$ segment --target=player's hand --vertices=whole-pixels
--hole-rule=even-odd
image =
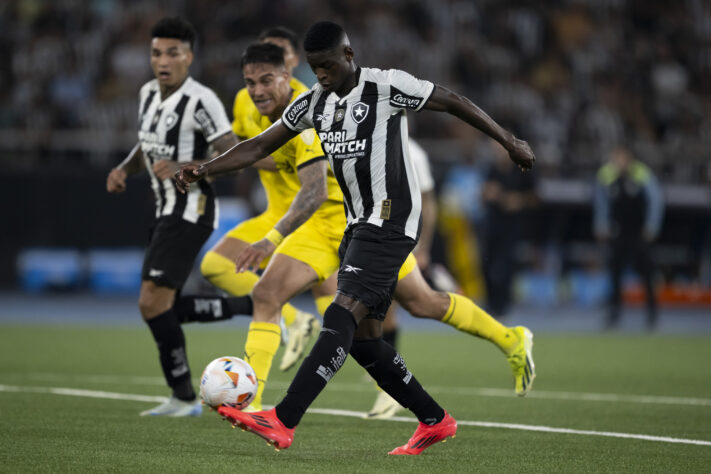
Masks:
[[[162,159],[155,162],[152,167],[155,174],[160,181],[171,178],[175,172],[179,170],[180,166],[177,162],[170,160]]]
[[[107,178],[106,188],[109,193],[120,193],[126,190],[126,180],[127,174],[125,170],[118,168],[113,168],[110,172]]]
[[[531,169],[534,165],[535,159],[534,153],[529,145],[525,140],[521,140],[515,137],[513,143],[508,150],[511,160],[518,165],[521,170],[524,171]]]
[[[206,174],[206,170],[200,167],[200,164],[194,163],[190,163],[183,165],[173,174],[173,178],[176,184],[176,186],[181,193],[185,193],[189,188],[190,184],[203,178]]]
[[[235,262],[237,271],[239,273],[250,270],[251,271],[257,271],[262,261],[273,253],[276,247],[273,243],[266,239],[263,239],[249,246],[239,254]]]

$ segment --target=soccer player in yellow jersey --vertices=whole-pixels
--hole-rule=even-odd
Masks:
[[[287,211],[296,192],[287,185],[281,173],[276,170],[271,170],[265,165],[257,170],[267,198],[267,209],[261,214],[240,224],[226,234],[204,257],[201,263],[201,271],[204,277],[214,285],[235,296],[242,296],[250,294],[259,277],[253,272],[236,273],[233,261],[249,245],[261,239],[279,220]],[[256,102],[252,100],[247,88],[243,88],[236,95],[234,100],[232,129],[234,134],[241,139],[252,138],[272,124],[266,115],[275,106],[260,96]],[[282,363],[291,366],[301,355],[310,334],[318,331],[320,325],[317,319],[308,313],[302,312],[286,302],[281,311],[284,322],[290,332]],[[299,62],[297,37],[291,30],[281,27],[265,29],[259,36],[259,41],[274,44],[282,48],[284,52],[284,65],[289,75],[288,87],[297,95],[309,89],[290,74]],[[330,302],[329,298],[316,298],[316,304],[322,313]],[[311,148],[320,156],[320,145]],[[260,268],[265,269],[268,258]]]
[[[201,266],[203,273],[210,281],[234,294],[232,282],[245,275],[251,278],[253,309],[253,321],[250,326],[245,347],[245,358],[254,368],[260,382],[258,395],[251,406],[260,410],[262,392],[275,354],[279,346],[281,332],[279,321],[282,306],[294,296],[333,274],[339,266],[338,255],[332,250],[338,246],[346,223],[343,208],[343,196],[323,154],[318,137],[313,130],[306,130],[271,154],[277,169],[276,173],[260,171],[260,176],[267,192],[269,203],[267,210],[257,218],[247,221],[229,232],[205,258]],[[244,53],[241,65],[247,87],[237,94],[233,130],[238,136],[248,139],[257,135],[273,124],[291,101],[308,89],[301,83],[292,80],[285,66],[283,49],[267,42],[249,46]],[[245,248],[264,250],[271,257],[261,278],[250,272],[237,273],[233,262]],[[325,307],[332,301],[333,292],[316,285],[312,290],[316,298],[325,297]],[[225,271],[215,271],[217,258]]]

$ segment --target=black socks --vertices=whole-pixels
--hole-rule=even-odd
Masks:
[[[196,396],[192,386],[191,376],[186,355],[184,334],[173,308],[147,321],[149,327],[158,347],[161,366],[167,383],[173,390],[173,396],[181,400],[188,401],[195,400]]]
[[[355,320],[351,312],[336,304],[331,304],[326,310],[323,321],[323,327],[316,342],[311,351],[301,365],[289,388],[285,397],[276,407],[276,415],[290,429],[296,426],[309,406],[344,363],[350,350],[356,326]]]
[[[383,331],[382,337],[383,341],[384,341],[397,350],[397,346],[396,344],[397,342],[398,330],[397,328],[392,330]]]
[[[441,421],[445,416],[444,411],[422,387],[407,368],[403,359],[389,344],[380,339],[352,341],[356,327],[355,320],[351,312],[336,304],[331,304],[326,311],[322,330],[308,357],[303,362],[292,382],[285,397],[276,407],[276,415],[287,428],[294,428],[299,422],[306,410],[344,363],[348,352],[362,366],[363,366],[382,388],[403,406],[410,409],[422,423],[432,425]]]
[[[382,339],[354,340],[350,352],[354,359],[375,379],[379,386],[404,407],[410,409],[422,423],[430,425],[440,422],[444,417],[444,411],[424,389],[407,368],[404,360],[393,348]]]
[[[202,296],[180,296],[175,302],[173,307],[181,323],[198,322],[204,323],[213,322],[230,319],[236,315],[242,315],[251,316],[253,311],[253,304],[250,296],[232,297],[224,297],[214,296],[210,297]]]

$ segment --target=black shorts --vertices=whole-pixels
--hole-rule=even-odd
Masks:
[[[339,256],[341,263],[338,274],[338,292],[363,303],[371,312],[367,317],[383,320],[392,301],[392,297],[397,283],[399,270],[409,254],[415,247],[416,241],[397,231],[368,224],[357,224],[346,231],[339,248]]]
[[[145,253],[142,270],[142,280],[149,280],[160,286],[175,289],[180,289],[187,279],[192,269],[194,261],[204,244],[212,233],[213,229],[205,226],[196,224],[174,217],[164,217],[155,221],[151,233],[149,245]]]

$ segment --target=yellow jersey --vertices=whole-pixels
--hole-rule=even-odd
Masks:
[[[326,159],[322,150],[320,140],[313,129],[308,129],[299,134],[277,150],[272,154],[279,172],[259,170],[259,175],[267,196],[269,210],[285,214],[288,208],[301,187],[297,172],[300,167],[315,160]],[[233,132],[242,139],[253,138],[273,124],[268,117],[261,115],[244,88],[239,91],[235,98],[233,110]],[[328,198],[314,214],[314,218],[332,220],[336,231],[342,233],[345,228],[345,213],[343,205],[343,195],[332,171],[329,166],[327,177]],[[297,79],[292,78],[290,83],[293,93],[290,102],[309,89]]]

